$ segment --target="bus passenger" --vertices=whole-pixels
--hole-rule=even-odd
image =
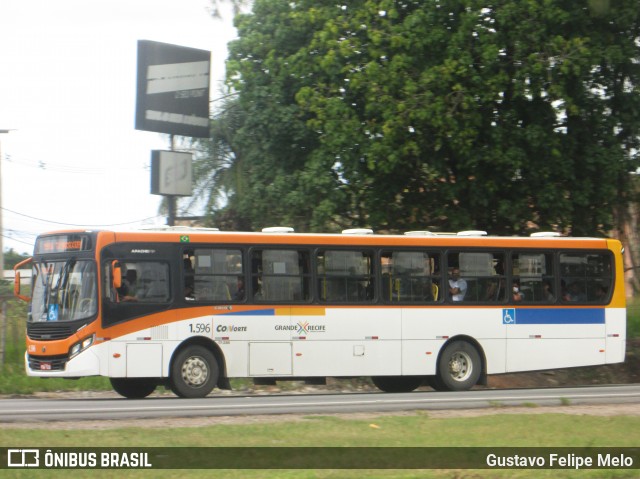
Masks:
[[[513,301],[518,302],[522,301],[524,299],[524,295],[525,294],[520,291],[520,286],[519,281],[515,280],[514,279],[513,284],[512,295]]]
[[[234,295],[233,299],[237,301],[241,301],[244,300],[245,292],[244,282],[244,278],[242,276],[238,276],[237,279],[237,284],[236,291]]]
[[[451,273],[451,277],[449,280],[449,292],[453,301],[456,302],[463,301],[465,295],[467,290],[467,283],[464,279],[460,278],[460,272],[459,268],[454,268]]]
[[[569,285],[568,290],[565,297],[565,301],[574,302],[583,302],[587,299],[581,289],[580,285],[576,282]]]
[[[184,295],[186,300],[191,301],[195,300],[195,283],[194,270],[192,262],[188,256],[183,259],[183,265],[185,281],[184,288]]]
[[[598,302],[603,302],[606,300],[607,296],[607,290],[601,285],[600,285],[596,287],[594,300]]]
[[[125,275],[122,281],[122,284],[120,288],[118,288],[118,297],[119,301],[124,302],[133,302],[137,301],[136,294],[137,273],[136,270],[131,269],[126,271]]]

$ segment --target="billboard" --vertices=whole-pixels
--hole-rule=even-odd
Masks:
[[[152,150],[151,167],[151,194],[174,196],[191,196],[192,192],[192,154],[181,152],[157,150]]]
[[[210,51],[202,50],[145,40],[138,40],[137,91],[135,129],[185,136],[207,138],[209,131]]]

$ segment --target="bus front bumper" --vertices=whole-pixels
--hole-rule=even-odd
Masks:
[[[32,356],[25,352],[25,370],[27,375],[32,377],[59,378],[75,378],[91,376],[96,376],[100,374],[99,359],[91,348],[69,359],[65,357]]]

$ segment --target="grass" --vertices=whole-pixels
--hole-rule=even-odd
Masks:
[[[241,424],[223,424],[205,427],[179,428],[126,428],[93,430],[76,430],[73,434],[47,426],[40,429],[35,423],[27,429],[13,428],[7,423],[0,431],[0,446],[46,446],[155,447],[222,446],[229,447],[321,447],[325,446],[392,447],[487,447],[546,447],[550,446],[583,447],[636,447],[640,441],[640,417],[545,414],[502,414],[497,411],[490,415],[474,417],[433,418],[426,413],[396,416],[386,415],[357,420],[334,416],[306,416],[297,421],[265,422]]]
[[[32,427],[28,429],[3,428],[0,432],[0,445],[7,447],[180,447],[188,457],[189,448],[204,446],[253,447],[528,447],[636,447],[640,440],[640,417],[604,417],[551,414],[492,415],[472,418],[431,418],[427,413],[413,415],[373,417],[365,420],[351,420],[329,416],[309,416],[297,421],[266,422],[255,424],[219,425],[195,428],[151,429],[132,428],[71,431]],[[210,470],[203,474],[198,470],[179,471],[163,470],[129,473],[128,477],[262,477],[269,478],[292,477],[347,477],[413,478],[448,477],[455,478],[504,477],[637,477],[637,470],[599,471],[541,470],[530,471],[520,470],[499,471],[477,470],[405,470],[397,469],[368,471],[356,470],[265,470],[255,471],[239,470]],[[2,477],[50,477],[64,471],[46,471],[34,470],[20,475]],[[120,477],[124,472],[113,470],[99,471],[100,477]],[[74,477],[89,477],[89,471],[74,471]]]

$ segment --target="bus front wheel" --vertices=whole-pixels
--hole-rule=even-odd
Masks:
[[[170,388],[177,396],[185,398],[200,398],[205,397],[211,392],[218,382],[219,374],[219,368],[215,357],[211,351],[202,346],[194,345],[186,348],[179,352],[174,359],[171,367]]]
[[[453,342],[446,346],[441,355],[438,364],[436,380],[437,390],[461,391],[471,389],[478,381],[481,374],[481,359],[477,349],[466,341],[459,340]]]
[[[155,391],[157,384],[157,380],[146,378],[110,378],[111,385],[115,392],[124,397],[130,399],[140,399],[145,398]]]

